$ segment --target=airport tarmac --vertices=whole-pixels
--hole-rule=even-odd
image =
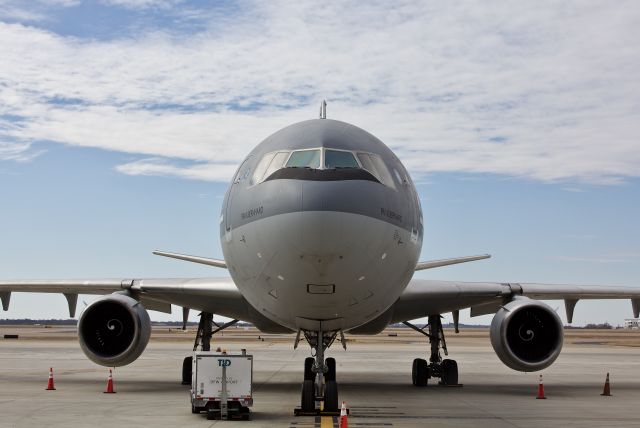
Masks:
[[[458,335],[446,331],[450,357],[458,361],[463,387],[437,387],[417,388],[411,385],[411,365],[413,358],[426,355],[428,345],[423,337],[407,329],[397,329],[393,338],[387,332],[373,337],[351,336],[346,352],[336,343],[327,354],[336,358],[340,397],[351,409],[349,427],[527,427],[573,426],[624,427],[640,426],[640,333],[636,331],[566,331],[564,351],[554,365],[543,371],[547,400],[535,400],[539,373],[524,374],[512,371],[500,362],[491,348],[486,330],[467,330]],[[293,336],[260,335],[254,330],[228,329],[224,336],[214,337],[214,344],[233,352],[244,348],[254,356],[254,405],[250,422],[208,421],[205,416],[191,413],[187,386],[180,385],[180,371],[183,357],[191,350],[195,332],[184,333],[165,327],[155,328],[151,341],[142,357],[132,364],[114,371],[116,394],[103,394],[109,370],[89,361],[78,347],[74,328],[14,327],[0,326],[0,334],[20,334],[20,339],[0,339],[0,426],[32,427],[43,426],[112,426],[129,427],[236,426],[309,428],[338,426],[336,418],[293,417],[293,408],[298,405],[303,361],[310,353],[305,343],[293,351]],[[49,367],[53,367],[57,391],[45,391]],[[606,372],[611,372],[611,397],[601,397]]]

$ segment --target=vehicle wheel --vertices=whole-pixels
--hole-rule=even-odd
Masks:
[[[182,370],[182,385],[190,385],[192,381],[192,363],[193,357],[189,356],[191,357],[185,357],[183,361]]]
[[[306,359],[305,357],[304,368],[304,379],[305,381],[309,380],[314,381],[315,377],[315,373],[312,370],[313,365],[315,361],[313,357],[307,357]]]
[[[240,407],[239,411],[241,419],[246,421],[250,420],[250,412],[249,408],[245,407]]]
[[[325,383],[331,381],[336,381],[336,362],[335,358],[331,357],[330,357],[325,360],[326,366],[327,364],[328,369],[327,374],[326,372],[324,376],[325,378]]]
[[[192,406],[192,410],[191,410],[193,414],[195,414],[199,413],[197,409],[193,404]]]
[[[444,385],[458,385],[458,369],[457,362],[454,360],[446,359],[442,361],[442,376],[441,380]]]
[[[338,404],[338,387],[336,381],[325,381],[324,402],[324,411],[335,412],[339,411]]]
[[[414,359],[412,370],[412,379],[413,385],[422,387],[427,386],[428,382],[429,374],[429,369],[427,361],[423,359]]]
[[[314,381],[310,380],[305,380],[302,385],[301,404],[301,408],[303,412],[313,412],[315,409],[315,404]]]

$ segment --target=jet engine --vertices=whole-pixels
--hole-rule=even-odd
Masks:
[[[541,370],[552,364],[560,353],[563,342],[563,324],[556,312],[547,305],[542,302],[523,297],[517,297],[499,309],[492,321],[490,331],[491,343],[497,355],[504,364],[515,370],[528,372]]]
[[[78,331],[80,346],[87,357],[96,363],[107,367],[123,366],[129,364],[138,358],[144,350],[150,338],[151,327],[149,315],[143,306],[136,299],[124,294],[115,293],[96,300],[84,310],[78,322]]]

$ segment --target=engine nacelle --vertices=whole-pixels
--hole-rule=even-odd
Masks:
[[[84,310],[78,322],[78,333],[80,345],[87,357],[96,363],[108,367],[123,366],[129,364],[138,358],[144,350],[150,338],[151,326],[149,315],[143,306],[136,300],[124,294],[115,293],[96,300]]]
[[[563,342],[563,325],[561,320],[554,310],[542,302],[523,297],[518,297],[504,306],[496,313],[491,323],[490,334],[491,343],[497,355],[504,364],[515,370],[528,372],[541,370],[552,364],[560,354]]]

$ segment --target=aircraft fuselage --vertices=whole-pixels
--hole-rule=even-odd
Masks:
[[[320,119],[294,124],[275,133],[258,145],[241,164],[226,194],[220,221],[220,234],[223,253],[233,280],[249,303],[264,316],[293,330],[348,330],[364,324],[381,315],[395,302],[412,277],[420,252],[423,237],[422,214],[416,190],[405,168],[392,151],[374,136],[359,128],[339,121]]]

